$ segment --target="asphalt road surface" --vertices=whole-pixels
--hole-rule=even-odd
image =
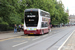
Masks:
[[[57,43],[59,44],[61,43],[58,43],[58,42],[66,36],[72,33],[75,29],[75,27],[73,26],[69,27],[65,27],[57,28],[53,28],[52,31],[43,35],[23,35],[15,37],[13,37],[5,39],[0,40],[0,50],[52,50],[53,49],[54,50],[53,47],[54,49],[53,45],[54,47]],[[56,49],[57,48],[55,48],[55,49]]]

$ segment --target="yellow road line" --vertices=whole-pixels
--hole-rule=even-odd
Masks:
[[[28,39],[33,38],[35,37],[33,36],[19,36],[17,37],[13,37],[5,39],[1,39],[0,42],[3,41],[9,40],[17,38],[30,38]]]
[[[10,38],[0,40],[0,42],[3,41],[7,40],[14,39],[14,37]]]

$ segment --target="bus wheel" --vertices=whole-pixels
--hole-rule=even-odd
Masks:
[[[51,28],[50,31],[51,33]]]
[[[49,28],[47,33],[51,32],[50,31]]]
[[[42,29],[42,34],[43,36],[44,32]]]
[[[48,30],[48,33],[52,32],[51,31],[51,30],[52,29]]]

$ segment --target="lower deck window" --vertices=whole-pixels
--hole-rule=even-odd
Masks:
[[[48,23],[46,22],[42,22],[41,27],[48,27]]]

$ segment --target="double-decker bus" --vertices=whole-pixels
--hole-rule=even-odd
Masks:
[[[50,24],[51,20],[50,22],[50,13],[42,10],[40,9],[26,9],[24,12],[24,16],[25,14],[24,19],[24,34],[40,34],[49,33],[47,32],[51,31]]]

